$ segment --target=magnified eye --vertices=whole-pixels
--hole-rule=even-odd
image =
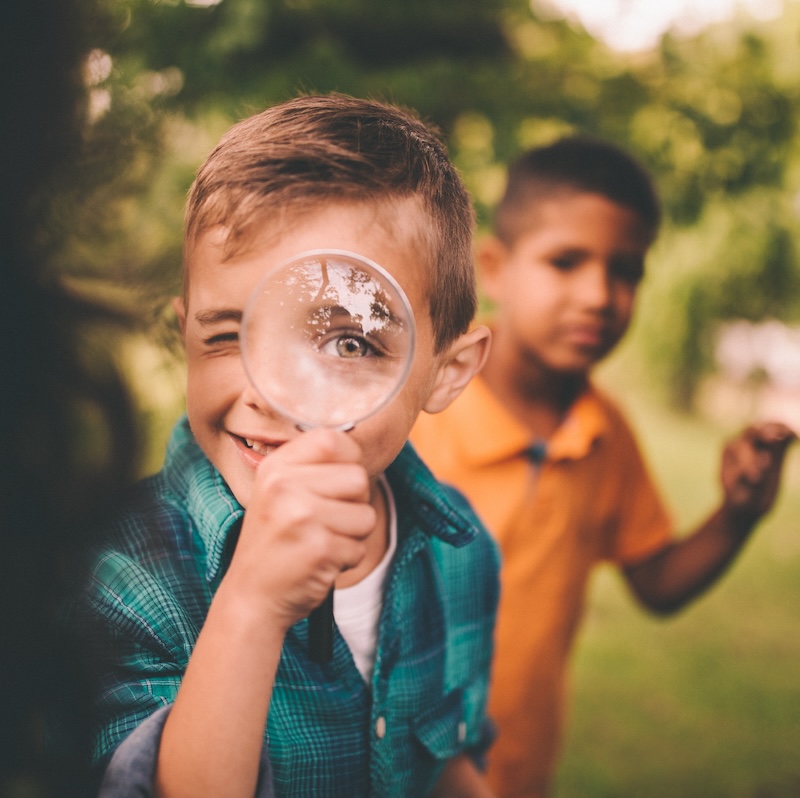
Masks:
[[[362,336],[350,332],[346,333],[332,333],[319,345],[319,351],[329,355],[346,359],[354,359],[381,355],[376,347],[369,342]]]
[[[368,346],[364,340],[353,337],[341,337],[336,340],[336,350],[339,355],[344,358],[363,357],[370,353]]]

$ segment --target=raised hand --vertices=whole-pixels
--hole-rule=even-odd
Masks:
[[[359,565],[366,552],[366,539],[375,528],[377,515],[370,503],[370,487],[367,472],[361,464],[361,448],[348,433],[326,429],[316,429],[304,433],[267,456],[259,467],[234,557],[225,579],[229,586],[244,595],[286,628],[305,616],[324,599],[340,572]]]
[[[796,436],[790,428],[779,422],[766,422],[749,426],[737,437],[728,443],[723,451],[721,465],[721,480],[725,496],[724,503],[726,510],[756,519],[770,510],[775,500],[780,482],[782,467],[786,451]]]

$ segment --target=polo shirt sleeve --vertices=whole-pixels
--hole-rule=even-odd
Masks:
[[[622,565],[631,565],[654,554],[673,540],[673,521],[652,478],[630,426],[615,408],[609,411],[610,431],[610,444],[607,458],[606,467],[614,476],[618,513],[609,558]]]

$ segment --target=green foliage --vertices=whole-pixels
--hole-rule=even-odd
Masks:
[[[641,340],[657,375],[671,387],[672,399],[682,408],[690,410],[700,378],[714,369],[714,343],[719,326],[722,322],[738,319],[750,320],[779,319],[790,324],[800,322],[800,263],[797,250],[798,224],[792,202],[780,192],[760,187],[735,198],[727,198],[708,204],[696,224],[682,228],[674,225],[665,231],[663,239],[653,253],[639,308]]]
[[[503,187],[505,163],[524,148],[573,130],[599,135],[629,148],[652,170],[661,189],[668,222],[654,261],[653,301],[643,297],[642,345],[681,403],[690,406],[697,383],[710,366],[710,347],[717,322],[735,316],[797,318],[796,194],[800,169],[796,131],[800,104],[800,56],[796,41],[800,4],[788,1],[782,19],[763,24],[744,17],[689,38],[667,35],[653,51],[632,55],[614,52],[579,27],[522,0],[259,0],[226,0],[210,5],[172,0],[104,0],[106,25],[98,26],[92,46],[110,55],[114,68],[91,89],[108,93],[111,108],[88,127],[84,176],[64,186],[67,268],[141,286],[154,298],[177,287],[183,199],[196,167],[225,127],[245,115],[301,92],[337,91],[389,100],[410,106],[441,129],[475,199],[481,225]],[[116,172],[91,159],[93,151],[114,152],[126,168]]]

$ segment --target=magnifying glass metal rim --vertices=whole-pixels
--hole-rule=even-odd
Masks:
[[[264,274],[252,290],[243,311],[240,333],[242,358],[243,365],[249,381],[264,401],[276,411],[293,422],[299,429],[310,429],[316,427],[323,427],[340,430],[350,430],[385,407],[398,393],[405,383],[412,367],[416,344],[416,325],[412,307],[405,292],[394,277],[383,267],[369,258],[356,252],[342,249],[327,248],[303,251],[288,258]],[[248,337],[246,320],[255,312],[253,309],[259,300],[267,283],[279,273],[295,263],[320,258],[324,256],[332,259],[344,258],[366,266],[387,282],[400,299],[407,318],[409,345],[406,361],[391,390],[373,407],[359,416],[346,421],[333,424],[320,423],[299,417],[293,410],[265,394],[262,388],[253,377],[252,370],[248,363]]]

